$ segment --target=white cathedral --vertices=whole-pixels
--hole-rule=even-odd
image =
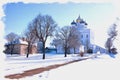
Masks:
[[[80,14],[77,19],[76,18],[76,22],[74,19],[72,23],[71,21],[71,26],[74,27],[75,27],[79,30],[80,34],[80,41],[82,45],[82,49],[85,51],[89,49],[92,49],[94,54],[95,53],[98,51],[102,52],[100,53],[105,53],[106,50],[103,48],[95,44],[94,43],[94,36],[93,31],[89,28],[86,26],[88,25],[80,16]]]
[[[84,46],[84,50],[87,50],[89,47],[89,49],[93,49],[94,39],[93,33],[92,30],[91,30],[88,28],[87,27],[88,24],[82,19],[81,20],[80,14],[79,16],[76,20],[76,23],[73,19],[73,22],[71,22],[71,26],[74,27],[75,27],[79,30],[80,34],[80,41],[83,46]]]

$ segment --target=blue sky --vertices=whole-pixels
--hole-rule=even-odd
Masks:
[[[102,33],[106,33],[107,28],[111,25],[115,15],[115,9],[112,3],[66,3],[62,4],[58,3],[46,3],[32,4],[34,3],[25,4],[20,2],[18,3],[11,3],[4,5],[4,11],[6,16],[5,19],[4,24],[5,22],[5,33],[7,34],[11,32],[17,33],[18,34],[22,34],[27,27],[27,26],[40,12],[42,15],[46,15],[47,14],[51,16],[55,20],[58,25],[58,26],[62,27],[68,25],[80,15],[83,20],[84,20],[88,23],[88,27],[94,30],[96,37],[96,39],[100,38],[100,34],[102,39],[104,37]],[[98,36],[99,34],[99,38]]]

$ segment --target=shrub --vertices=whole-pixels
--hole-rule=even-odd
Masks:
[[[84,56],[84,52],[80,52],[80,56],[83,57]]]
[[[92,49],[88,49],[87,52],[88,53],[93,53],[93,50]]]
[[[116,48],[112,48],[111,51],[111,53],[116,54],[117,54],[117,49]]]

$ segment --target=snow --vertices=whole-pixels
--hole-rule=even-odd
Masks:
[[[89,59],[73,63],[63,66],[62,66],[58,68],[43,72],[44,73],[37,74],[32,76],[28,76],[20,79],[18,80],[120,80],[120,75],[119,77],[120,71],[119,67],[120,61],[120,56],[119,54],[115,55],[115,57],[114,58],[106,54],[102,54],[97,57],[93,56],[95,57],[88,56],[92,58],[90,59]],[[19,73],[21,73],[26,70],[32,69],[43,66],[47,66],[49,65],[62,63],[77,59],[81,59],[81,57],[74,55],[70,55],[66,58],[63,57],[65,56],[61,54],[57,55],[52,55],[48,54],[46,60],[39,59],[37,58],[41,56],[40,54],[38,55],[31,55],[29,59],[26,59],[25,56],[10,58],[12,57],[8,57],[6,60],[7,64],[10,64],[8,65],[7,65],[5,70],[6,74]]]
[[[42,58],[42,54],[33,54],[35,55],[30,55],[29,58],[25,58],[27,57],[24,55],[22,56],[18,55],[14,55],[10,56],[12,55],[7,55],[7,57],[5,61],[6,61],[5,72],[6,75],[18,73],[22,73],[26,70],[35,69],[35,68],[44,67],[55,64],[59,64],[63,63],[77,59],[81,59],[83,58],[75,55],[67,55],[69,56],[65,58],[64,55],[65,54],[57,54],[59,55],[51,54],[46,54],[46,58],[44,61]]]
[[[28,45],[27,41],[22,41],[24,40],[19,39],[18,43],[23,44],[24,44]]]
[[[3,80],[4,78],[4,70],[5,60],[4,62],[5,57],[4,53],[1,53],[0,56],[0,73],[1,71],[0,76],[0,80]],[[2,49],[1,48],[1,50],[2,50]],[[0,52],[1,52],[1,51],[0,50]]]
[[[101,56],[101,58],[97,59],[88,59],[88,60],[75,63],[62,67],[61,68],[50,71],[49,74],[48,78],[44,79],[47,80],[75,80],[73,79],[77,80],[81,80],[79,79],[86,80],[119,80],[120,78],[119,76],[120,72],[119,67],[119,63],[120,61],[118,61],[118,62],[114,60],[115,59],[109,57],[108,55],[103,55],[105,56]],[[42,78],[41,80],[43,80]]]

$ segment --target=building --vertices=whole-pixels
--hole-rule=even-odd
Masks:
[[[71,23],[71,26],[74,27],[78,28],[76,29],[80,32],[79,36],[80,34],[80,41],[82,45],[82,48],[84,48],[84,52],[87,52],[88,50],[92,50],[93,53],[95,53],[99,51],[102,53],[105,53],[106,51],[107,50],[99,46],[94,43],[94,35],[93,31],[89,28],[87,26],[89,25],[86,23],[87,22],[83,20],[80,16],[80,14],[77,19],[76,18],[76,22],[74,19]]]
[[[18,54],[23,55],[27,53],[28,45],[27,41],[24,39],[15,39],[14,41],[6,43],[5,46],[6,50],[5,48],[5,53],[8,54],[12,54],[10,53],[14,54]],[[34,44],[31,49],[30,52],[32,54],[37,52],[37,46]]]
[[[88,24],[80,17],[80,14],[77,19],[76,18],[76,22],[74,19],[72,23],[71,21],[71,26],[74,27],[78,28],[76,29],[80,32],[79,36],[80,34],[80,41],[82,45],[83,47],[84,45],[84,51],[87,51],[89,49],[93,49],[94,41],[94,35],[92,30],[87,27]]]

